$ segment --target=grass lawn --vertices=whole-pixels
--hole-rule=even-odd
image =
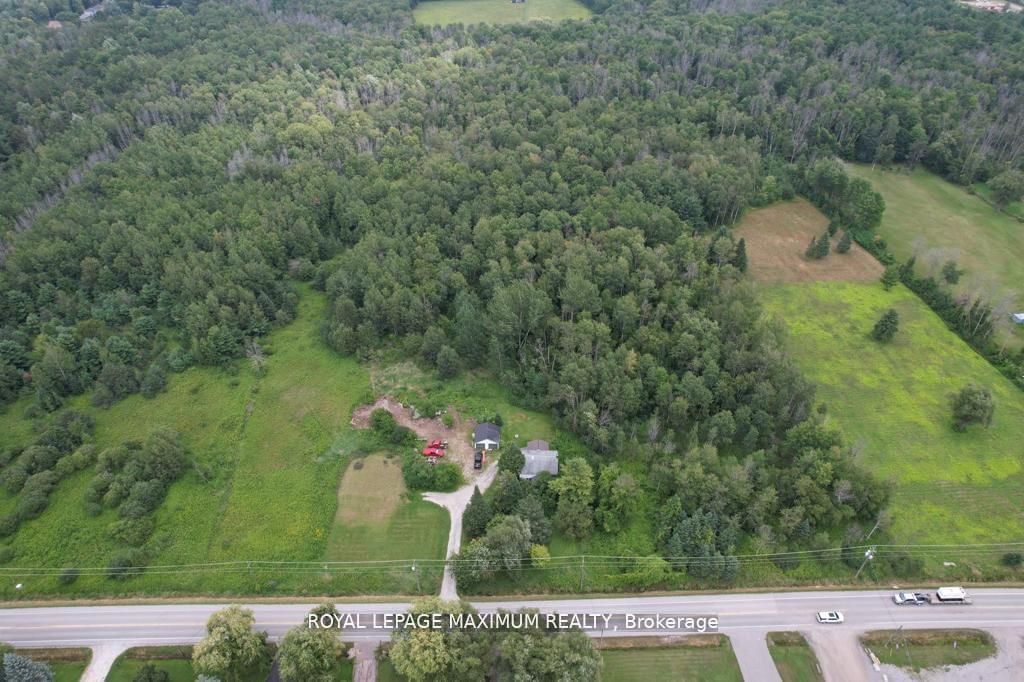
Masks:
[[[901,286],[887,293],[880,284],[826,283],[765,285],[762,289],[766,309],[788,327],[787,343],[799,368],[818,384],[818,399],[826,404],[832,420],[844,432],[847,442],[861,449],[860,462],[895,485],[892,535],[899,542],[927,544],[1009,542],[1024,536],[1024,473],[1020,456],[1024,433],[1024,395],[948,329],[920,300]],[[949,396],[972,380],[992,390],[997,408],[991,428],[972,427],[962,434],[952,430]],[[868,336],[876,320],[890,307],[899,311],[899,331],[892,343],[879,344]],[[938,576],[956,577],[960,573],[940,572]],[[933,558],[940,570],[943,556]]]
[[[604,670],[602,678],[605,682],[649,682],[653,680],[667,680],[703,682],[743,682],[739,667],[727,636],[696,639],[701,645],[688,644],[685,640],[678,645],[661,646],[650,648],[602,649],[601,653],[604,663]]]
[[[391,559],[444,559],[449,526],[448,514],[442,507],[417,499],[410,499],[403,482],[399,460],[378,453],[350,463],[339,489],[337,514],[328,541],[325,559],[334,561],[386,560]],[[418,567],[419,577],[411,569],[411,564],[361,575],[360,580],[370,580],[382,585],[396,581],[395,591],[413,591],[420,580],[418,591],[434,591],[440,586],[441,570]]]
[[[986,632],[979,630],[917,630],[903,631],[902,641],[893,637],[894,631],[871,631],[861,637],[861,641],[884,663],[917,671],[948,666],[966,665],[994,656],[997,648],[991,636]]]
[[[805,639],[799,632],[772,632],[767,635],[769,650],[783,682],[823,682],[824,678],[822,674],[815,655]]]
[[[148,663],[153,663],[157,669],[168,673],[170,682],[192,682],[195,678],[195,674],[189,659],[153,659],[149,660],[129,658],[122,656],[115,663],[108,675],[106,682],[132,682],[140,670]]]
[[[850,172],[869,181],[885,197],[886,209],[878,233],[885,238],[894,254],[902,260],[916,253],[919,273],[937,275],[944,261],[955,260],[966,272],[956,286],[956,291],[981,294],[996,306],[1005,301],[1006,310],[1002,316],[1002,335],[1013,348],[1024,344],[1024,330],[1008,323],[1008,313],[1024,311],[1024,226],[1014,217],[1001,213],[981,199],[925,170],[903,171],[888,171],[857,165],[849,165]]]
[[[412,10],[416,23],[432,25],[491,23],[495,24],[518,23],[541,20],[558,21],[569,19],[588,19],[591,15],[590,10],[576,0],[527,0],[521,3],[514,3],[509,0],[430,0],[420,3]]]

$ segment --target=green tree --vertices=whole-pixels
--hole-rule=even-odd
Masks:
[[[592,505],[594,494],[594,479],[592,467],[583,458],[571,458],[562,465],[558,476],[548,485],[558,496],[556,522],[561,530],[575,539],[582,539],[589,535],[593,526],[593,514]]]
[[[900,280],[900,270],[892,265],[885,268],[881,280],[884,287],[887,291],[892,289]]]
[[[303,624],[288,631],[281,641],[278,651],[279,672],[283,682],[330,682],[335,679],[335,668],[345,649],[332,630],[319,628],[310,628]]]
[[[460,681],[480,680],[486,678],[485,667],[487,651],[490,647],[488,634],[480,631],[442,630],[412,627],[395,631],[392,635],[388,657],[398,674],[411,682],[443,681],[447,680]],[[476,613],[470,605],[456,601],[443,601],[433,596],[414,602],[408,611],[413,614],[428,613],[450,614]]]
[[[140,388],[142,395],[146,398],[153,398],[158,394],[163,391],[166,386],[166,373],[161,364],[157,363],[153,363],[147,370],[142,380]]]
[[[479,537],[484,534],[493,514],[490,505],[480,492],[478,487],[474,487],[474,491],[469,503],[463,515],[462,524],[467,537],[471,539]]]
[[[737,243],[733,263],[740,272],[746,272],[748,268],[748,259],[745,238],[741,238]]]
[[[529,554],[531,543],[531,534],[529,524],[520,517],[511,515],[500,515],[494,517],[488,525],[487,531],[484,537],[484,543],[499,568],[514,570],[520,567],[524,558]]]
[[[876,323],[870,335],[877,341],[886,342],[892,340],[898,331],[899,319],[897,311],[893,309],[888,309]]]
[[[515,506],[514,514],[527,522],[531,532],[531,541],[535,544],[546,545],[550,539],[551,531],[551,523],[545,513],[542,502],[536,494],[531,493],[524,496]]]
[[[852,246],[852,240],[848,231],[844,231],[842,236],[837,244],[836,251],[841,254],[845,254],[849,252]]]
[[[510,441],[507,441],[501,448],[498,463],[498,469],[502,472],[508,472],[518,477],[525,464],[525,457],[519,447]]]
[[[992,178],[989,182],[989,186],[992,191],[993,198],[1000,208],[1004,208],[1010,203],[1020,200],[1024,195],[1024,172],[1017,170],[1007,170]]]
[[[953,422],[954,430],[963,431],[971,424],[981,424],[986,427],[990,426],[994,413],[995,405],[991,392],[986,388],[973,384],[969,384],[956,393],[952,399]]]
[[[640,488],[632,475],[623,473],[618,465],[610,464],[601,468],[597,486],[597,506],[595,517],[598,524],[608,533],[614,533],[620,530],[631,504],[640,493]]]
[[[449,379],[453,377],[458,373],[459,365],[459,359],[458,354],[454,349],[447,345],[443,345],[438,352],[436,361],[438,376],[442,379]]]
[[[265,632],[255,632],[252,628],[255,621],[252,611],[235,604],[212,615],[206,624],[207,636],[194,646],[192,660],[194,669],[199,673],[214,676],[225,682],[241,682],[249,678],[255,670],[265,663],[268,657]]]
[[[942,277],[949,284],[954,285],[958,283],[963,273],[963,271],[959,269],[955,261],[949,260],[942,266]]]
[[[3,657],[3,675],[5,682],[53,682],[54,676],[48,665],[42,662],[34,661],[30,658],[12,653],[5,653]]]
[[[818,237],[812,240],[805,253],[806,258],[817,260],[827,256],[830,250],[830,237],[827,231]]]

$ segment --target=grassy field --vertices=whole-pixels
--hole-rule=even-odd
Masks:
[[[769,650],[783,682],[825,682],[822,674],[815,655],[804,637],[798,632],[772,632],[767,635]]]
[[[649,682],[653,680],[668,680],[702,682],[742,682],[742,675],[728,639],[722,635],[709,638],[700,638],[701,645],[688,644],[684,641],[678,645],[649,648],[602,649],[601,653],[604,663],[604,670],[602,678],[605,682]]]
[[[861,448],[860,461],[880,476],[895,483],[893,536],[900,542],[945,544],[1018,541],[1024,534],[1024,511],[1018,503],[1024,494],[1024,475],[1020,456],[1024,433],[1024,395],[942,324],[922,302],[901,286],[888,293],[878,284],[824,282],[813,284],[778,284],[763,287],[765,307],[788,327],[788,344],[799,367],[819,385],[818,399],[826,404],[832,421],[844,431],[847,442]],[[973,427],[960,434],[951,429],[949,395],[972,380],[991,389],[996,401],[995,419],[989,429]],[[893,342],[881,345],[867,336],[876,320],[890,307],[899,311],[900,329]]]
[[[448,513],[439,506],[417,499],[410,499],[403,482],[398,457],[388,458],[379,453],[356,461],[349,465],[339,489],[336,520],[329,535],[325,559],[333,561],[352,561],[422,558],[429,559],[444,559],[449,527]],[[399,580],[403,591],[435,591],[440,585],[441,571],[419,569],[419,577],[403,564],[402,568],[369,572],[361,579],[382,586]]]
[[[519,23],[542,20],[547,21],[560,21],[570,19],[588,19],[591,15],[590,10],[576,0],[527,0],[521,3],[513,3],[509,0],[430,0],[420,3],[412,10],[415,22],[427,25],[469,24],[485,23],[496,24]]]
[[[1008,313],[1024,311],[1024,226],[1015,218],[998,211],[977,196],[926,171],[889,171],[851,164],[848,168],[854,175],[868,179],[885,198],[886,208],[879,231],[897,257],[902,260],[916,254],[919,273],[937,275],[944,261],[955,260],[966,272],[956,286],[958,292],[981,294],[995,305],[1003,304],[1002,335],[1013,348],[1024,344],[1024,330],[1009,324]]]
[[[745,239],[749,263],[748,271],[754,279],[764,282],[803,282],[829,280],[869,282],[878,280],[884,269],[875,259],[857,244],[852,244],[849,253],[841,254],[834,251],[840,238],[839,232],[832,239],[832,252],[825,258],[818,260],[807,259],[804,254],[810,242],[824,233],[829,223],[828,219],[805,199],[799,198],[792,201],[784,202],[746,212],[734,231],[735,237]]]
[[[871,631],[862,636],[861,640],[883,663],[918,671],[949,666],[967,665],[996,655],[996,646],[990,634],[980,630],[910,630],[898,634],[893,631]],[[903,646],[901,640],[905,640],[907,645]]]

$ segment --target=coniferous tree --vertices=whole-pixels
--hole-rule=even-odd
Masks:
[[[836,251],[841,254],[845,254],[849,252],[852,246],[852,240],[849,233],[845,230],[837,245]]]
[[[872,338],[878,341],[885,342],[890,341],[897,334],[899,320],[897,311],[893,309],[888,309],[876,323],[872,331]]]
[[[487,526],[493,515],[490,505],[480,492],[479,488],[475,487],[470,501],[463,516],[463,528],[470,540],[481,536],[485,533]]]

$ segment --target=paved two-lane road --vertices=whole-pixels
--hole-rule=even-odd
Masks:
[[[623,614],[716,615],[720,620],[720,632],[731,636],[747,679],[776,679],[774,669],[761,650],[766,632],[788,630],[805,631],[818,653],[829,681],[882,679],[874,673],[856,643],[857,634],[871,629],[956,627],[1014,629],[1024,633],[1024,589],[991,589],[971,589],[974,604],[961,606],[895,606],[888,591],[809,592],[574,599],[530,600],[476,602],[475,607],[482,612],[536,608],[542,612],[618,614],[614,622],[624,623]],[[0,609],[0,640],[21,647],[92,647],[107,650],[134,646],[194,643],[203,636],[206,618],[224,605],[205,604],[201,605],[164,605],[20,608]],[[266,630],[274,639],[302,621],[314,604],[251,604],[259,629]],[[340,604],[342,613],[367,614],[404,611],[406,603]],[[371,641],[387,638],[388,630],[374,629],[342,631],[342,638],[351,641]],[[846,617],[842,625],[822,626],[815,622],[815,612],[840,609]],[[634,636],[666,633],[648,630],[622,631],[591,631],[592,636]]]

